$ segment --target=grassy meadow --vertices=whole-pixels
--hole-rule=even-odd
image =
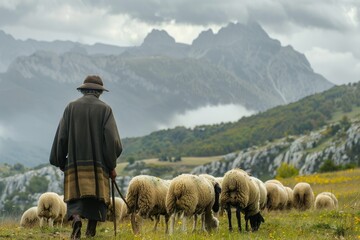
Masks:
[[[188,233],[181,232],[181,222],[176,223],[175,233],[170,236],[164,234],[164,223],[159,224],[157,233],[152,231],[153,223],[149,220],[144,220],[142,230],[140,235],[134,236],[132,232],[130,222],[126,221],[121,223],[117,229],[117,234],[116,238],[114,236],[113,224],[110,222],[100,224],[97,228],[97,235],[94,239],[162,239],[177,239],[181,240],[188,239],[217,239],[297,239],[360,239],[360,169],[349,170],[320,174],[316,174],[286,179],[280,179],[284,184],[292,188],[297,182],[304,181],[310,183],[314,191],[315,195],[323,191],[328,191],[334,193],[339,201],[339,209],[331,211],[318,211],[312,210],[301,212],[295,210],[267,212],[263,213],[265,219],[265,223],[261,225],[258,232],[244,232],[240,233],[236,231],[229,233],[226,214],[219,218],[220,223],[219,232],[205,233],[198,231],[192,234],[192,220],[188,220]],[[1,220],[0,229],[0,239],[68,239],[71,232],[71,226],[67,226],[41,229],[38,227],[24,229],[19,227],[19,218]],[[83,221],[82,238],[85,238],[84,234],[87,222]],[[234,228],[236,229],[235,213],[232,220]],[[245,224],[242,217],[242,227],[245,228]]]
[[[145,167],[148,169],[161,169],[159,170],[167,169],[164,171],[160,171],[156,174],[149,174],[151,175],[155,175],[159,177],[168,178],[173,175],[178,175],[178,173],[183,173],[190,172],[194,167],[205,164],[215,161],[221,160],[223,156],[211,156],[207,157],[182,157],[180,162],[159,161],[158,158],[139,160],[145,163]],[[126,162],[122,162],[117,164],[116,170],[119,176],[125,176],[129,174],[125,168],[129,164]]]

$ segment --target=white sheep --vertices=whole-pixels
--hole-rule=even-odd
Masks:
[[[335,195],[329,192],[322,192],[317,195],[315,201],[315,209],[319,210],[323,209],[327,209],[330,210],[335,209],[338,207],[338,203],[336,198]]]
[[[289,187],[285,186],[285,190],[286,190],[288,196],[288,200],[286,205],[286,209],[291,210],[293,207],[294,196],[293,195],[293,190]]]
[[[221,186],[223,179],[223,177],[215,177],[216,180],[219,184]]]
[[[124,200],[119,197],[115,197],[115,215],[116,223],[119,224],[127,215],[127,209]],[[107,216],[107,221],[111,221],[112,222],[114,221],[114,217],[113,204],[112,199],[110,199],[110,203],[108,207]]]
[[[40,220],[38,216],[37,215],[37,205],[26,210],[23,214],[20,221],[20,226],[23,227],[33,227],[37,225],[39,225]]]
[[[222,177],[215,177],[209,174],[201,174],[198,176],[203,177],[204,177],[208,179],[214,187],[215,193],[215,199],[219,199],[221,188]],[[215,206],[213,212],[215,217],[217,218],[219,215],[219,213],[220,211],[224,211],[224,209],[219,209],[220,207],[218,202],[213,206]],[[195,214],[194,221],[194,229],[196,229],[196,225],[197,217]]]
[[[202,225],[202,231],[208,231],[217,230],[219,224],[218,219],[214,217],[212,211],[217,212],[219,208],[219,198],[220,188],[218,183],[212,183],[207,177],[188,174],[181,174],[173,179],[170,185],[166,198],[166,208],[171,217],[170,234],[172,234],[174,230],[175,216],[180,213],[182,213],[183,219],[183,231],[186,231],[186,219],[194,216],[193,232],[196,230],[196,225],[197,215],[201,215]]]
[[[260,213],[260,209],[259,205],[260,199],[260,191],[258,185],[255,181],[251,180],[249,175],[244,171],[240,169],[233,169],[225,173],[221,187],[222,189],[220,196],[220,202],[221,206],[225,208],[228,216],[229,230],[232,231],[231,214],[231,207],[235,207],[238,226],[238,229],[241,233],[241,218],[240,213],[243,212],[245,216],[245,221],[250,220],[250,224],[253,231],[257,231],[259,229],[261,222],[264,222],[264,219]],[[246,231],[248,228],[246,225]]]
[[[60,224],[61,227],[65,221],[66,224],[67,222],[68,224],[68,220],[66,218],[67,206],[65,202],[64,201],[64,196],[62,195],[59,196],[60,202],[60,213],[59,215],[54,221],[55,224]]]
[[[334,202],[335,208],[338,208],[338,201],[336,197],[333,193],[329,192],[322,192],[321,194],[327,195],[331,197],[332,198]]]
[[[260,193],[260,197],[259,204],[260,210],[264,210],[266,208],[267,198],[267,192],[266,187],[264,182],[263,182],[259,179],[253,176],[250,176],[250,179],[256,183],[258,185]]]
[[[48,222],[49,226],[53,228],[54,221],[55,219],[59,219],[63,218],[62,208],[60,196],[56,193],[52,192],[46,192],[42,194],[41,194],[38,201],[37,210],[37,214],[40,220],[40,227],[44,227],[44,221]]]
[[[265,186],[267,191],[267,200],[266,207],[269,211],[274,210],[281,210],[285,208],[288,200],[288,194],[285,188],[282,183],[277,180],[269,180],[265,182]]]
[[[152,176],[146,175],[140,175],[133,178],[129,183],[126,198],[127,204],[128,202],[127,214],[131,215],[131,220],[132,228],[135,234],[140,233],[140,222],[137,217],[138,216],[144,219],[148,219],[149,217],[152,221],[154,216],[156,220],[154,227],[154,231],[157,229],[157,225],[160,219],[160,215],[164,215],[166,227],[165,232],[168,233],[168,225],[169,215],[166,210],[165,203],[166,194],[168,190],[170,184],[170,180],[164,180],[160,178]]]
[[[299,182],[301,183],[297,183],[293,189],[294,203],[294,208],[302,211],[307,210],[313,207],[314,203],[314,194],[310,184],[309,184],[305,182]]]

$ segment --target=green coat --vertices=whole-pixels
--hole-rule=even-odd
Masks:
[[[116,161],[122,151],[122,146],[114,117],[111,108],[92,94],[87,94],[82,97],[68,104],[65,110],[56,132],[50,155],[50,163],[64,171],[64,201],[89,197],[96,197],[108,204],[110,199],[109,185],[109,172],[116,167]]]

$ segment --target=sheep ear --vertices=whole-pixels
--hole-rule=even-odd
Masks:
[[[219,204],[219,198],[221,191],[221,189],[218,183],[215,183],[214,187],[215,197],[215,202],[212,208],[212,209],[214,212],[218,212],[220,207]]]

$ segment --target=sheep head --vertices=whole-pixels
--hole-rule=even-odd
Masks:
[[[214,187],[215,197],[215,201],[213,206],[212,209],[214,212],[218,212],[219,210],[220,205],[219,203],[219,199],[221,191],[221,188],[219,184],[217,183],[215,183]]]
[[[258,213],[252,216],[246,216],[250,221],[250,226],[251,224],[252,231],[257,231],[259,228],[261,223],[264,222],[265,222],[264,219],[260,213],[259,211]]]

